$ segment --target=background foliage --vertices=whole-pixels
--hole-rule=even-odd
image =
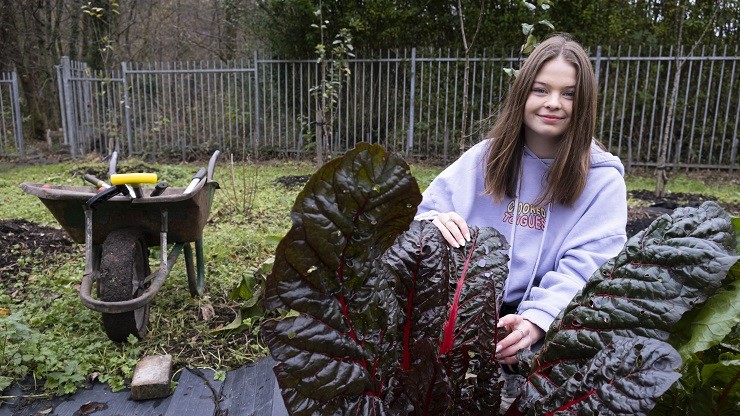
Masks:
[[[49,0],[30,2],[4,2],[0,12],[0,71],[17,70],[22,88],[26,132],[33,138],[42,139],[46,130],[60,127],[54,68],[63,56],[85,61],[92,69],[110,68],[120,61],[187,61],[210,60],[226,61],[251,56],[254,50],[263,50],[283,58],[310,58],[320,40],[318,33],[309,27],[320,4],[325,18],[332,23],[325,39],[333,39],[340,29],[349,29],[356,49],[360,51],[413,47],[462,48],[458,1],[394,0],[164,0],[155,2],[100,0]],[[525,42],[521,24],[547,19],[560,31],[572,32],[587,47],[618,45],[672,45],[675,41],[678,3],[655,0],[590,0],[554,1],[554,6],[545,11],[530,6],[543,1],[529,0],[529,7],[521,0],[460,0],[469,32],[482,14],[481,26],[473,49],[516,50]],[[702,44],[735,47],[739,41],[740,0],[696,0],[686,4],[683,43],[690,46],[709,23],[709,35],[703,38]]]

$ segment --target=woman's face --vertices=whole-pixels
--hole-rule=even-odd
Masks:
[[[574,66],[561,58],[563,57],[558,57],[545,63],[535,77],[534,81],[526,101],[524,111],[524,136],[526,145],[540,158],[553,158],[560,138],[565,132],[571,120],[576,83],[576,70]]]

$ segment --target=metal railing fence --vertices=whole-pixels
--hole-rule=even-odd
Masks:
[[[313,155],[319,98],[309,90],[320,84],[320,67],[315,60],[263,59],[256,52],[252,59],[219,64],[208,62],[152,63],[123,63],[118,71],[93,72],[65,57],[57,68],[65,136],[73,156],[91,151],[106,153],[115,150],[144,157],[175,156],[185,160],[216,148],[237,154],[288,155],[299,157]],[[498,106],[510,83],[503,70],[519,60],[510,53],[484,51],[470,58],[467,131],[462,133],[462,114],[464,58],[448,50],[414,49],[387,51],[349,60],[350,76],[341,83],[341,93],[332,114],[332,133],[328,150],[337,155],[361,141],[381,144],[389,149],[421,157],[451,160],[459,154],[460,137],[465,136],[467,147],[485,137]],[[637,49],[596,49],[592,58],[599,82],[598,139],[630,166],[654,166],[664,133],[666,113],[676,65],[673,48]],[[670,164],[675,166],[737,169],[738,128],[740,101],[738,74],[738,51],[699,50],[683,64],[670,146]]]
[[[20,107],[20,102],[17,76],[16,72],[0,72],[0,155],[13,155],[25,158],[25,151],[22,124],[22,117]]]

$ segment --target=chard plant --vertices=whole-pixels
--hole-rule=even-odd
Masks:
[[[291,215],[293,226],[277,247],[274,265],[265,285],[265,309],[291,311],[262,324],[261,333],[277,363],[274,369],[287,409],[291,414],[454,415],[497,414],[501,398],[500,368],[494,357],[494,346],[503,335],[497,325],[507,267],[507,242],[495,229],[471,227],[471,242],[459,249],[451,249],[431,222],[412,220],[422,195],[404,160],[374,145],[362,144],[323,166],[312,177],[296,200]],[[729,217],[713,202],[699,208],[681,209],[660,219],[628,241],[621,253],[601,267],[551,326],[538,353],[523,351],[517,356],[526,383],[508,414],[647,414],[675,381],[682,377],[682,356],[702,349],[694,340],[672,339],[672,332],[707,317],[693,314],[711,304],[714,297],[727,298],[736,288],[728,283],[739,276],[734,233]],[[740,317],[736,302],[721,328],[707,338],[720,339],[702,345],[720,345]],[[738,403],[730,380],[718,396],[727,403]],[[725,369],[738,363],[737,349],[734,356],[725,355]]]

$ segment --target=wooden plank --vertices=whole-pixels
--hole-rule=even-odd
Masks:
[[[221,390],[223,382],[219,381],[213,380],[213,371],[206,369],[184,369],[180,376],[177,388],[171,397],[170,404],[163,416],[180,416],[184,415],[201,416],[212,416],[216,414],[216,410],[223,410],[220,403]]]

